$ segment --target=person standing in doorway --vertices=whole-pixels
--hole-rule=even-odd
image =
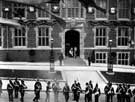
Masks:
[[[74,47],[74,58],[78,57],[77,56],[77,47]]]
[[[73,48],[71,47],[69,51],[70,58],[71,57],[73,57]]]

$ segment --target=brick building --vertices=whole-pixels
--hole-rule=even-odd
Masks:
[[[134,55],[135,51],[135,47],[134,43],[135,39],[134,33],[135,33],[135,1],[133,0],[95,0],[96,4],[103,8],[107,9],[107,13],[105,14],[93,8],[89,8],[88,12],[83,8],[78,0],[65,0],[64,4],[60,1],[59,8],[55,8],[55,5],[45,4],[39,5],[42,7],[53,12],[58,15],[62,17],[66,22],[66,27],[62,28],[58,23],[52,25],[52,17],[47,13],[43,11],[38,9],[34,9],[34,11],[30,12],[28,7],[24,5],[5,2],[4,0],[0,0],[0,16],[4,18],[7,17],[11,19],[18,19],[21,14],[21,18],[24,22],[21,28],[10,26],[0,25],[0,61],[26,61],[43,62],[49,61],[50,56],[51,44],[51,40],[53,37],[53,48],[56,61],[62,51],[64,57],[69,56],[69,51],[72,47],[77,49],[77,56],[83,59],[87,59],[89,55],[94,63],[108,63],[109,53],[111,50],[111,58],[115,64],[129,65],[134,63],[135,56]],[[11,11],[7,13],[2,10],[7,6]]]

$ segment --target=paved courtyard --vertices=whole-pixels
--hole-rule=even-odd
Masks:
[[[25,93],[24,102],[32,102],[32,101],[34,97],[34,92],[32,91],[28,91]],[[4,91],[2,95],[1,97],[0,95],[0,102],[8,102],[8,96],[6,91]],[[46,96],[45,92],[41,92],[41,95],[40,102],[45,102],[45,98]],[[59,102],[65,102],[63,94],[60,92],[59,97]],[[105,95],[103,94],[102,93],[99,99],[100,101],[98,102],[105,102]],[[79,99],[80,102],[84,102],[84,94],[82,93],[80,97],[80,101]],[[53,92],[51,92],[50,102],[54,102]],[[70,94],[70,97],[69,102],[74,102],[72,101],[73,97],[72,99],[72,94]],[[14,102],[20,102],[19,97],[18,99],[14,99]],[[113,101],[114,102],[116,102],[116,96],[115,94]],[[132,97],[131,102],[133,102],[133,98]],[[93,97],[93,102],[94,102],[94,95]]]
[[[99,86],[101,89],[102,94],[101,95],[99,100],[101,100],[98,102],[105,102],[105,97],[103,89],[108,81],[108,78],[104,77],[101,73],[101,71],[107,71],[107,66],[104,64],[93,64],[90,66],[62,66],[56,65],[55,67],[56,73],[58,72],[60,76],[57,77],[57,74],[52,73],[48,74],[49,72],[50,67],[49,64],[43,63],[13,63],[2,63],[1,61],[0,66],[0,70],[3,71],[4,69],[5,73],[4,71],[3,75],[1,71],[0,77],[3,79],[3,89],[7,89],[6,88],[8,81],[8,79],[13,78],[18,74],[20,75],[19,78],[23,78],[24,79],[26,84],[28,87],[28,89],[26,90],[30,90],[32,91],[26,91],[25,98],[25,102],[31,102],[34,97],[34,91],[33,93],[34,84],[36,80],[36,77],[37,79],[39,75],[41,77],[40,81],[41,81],[43,88],[43,92],[41,92],[41,97],[40,102],[45,102],[45,98],[46,82],[43,80],[50,80],[50,79],[47,78],[51,78],[52,76],[48,76],[54,74],[58,79],[60,82],[60,84],[61,90],[66,80],[68,82],[70,86],[74,81],[75,80],[79,81],[81,84],[83,91],[85,87],[85,83],[89,81],[90,80],[92,80],[93,84],[99,83]],[[126,72],[134,74],[135,70],[134,71],[135,67],[133,66],[122,66],[114,65],[114,69],[112,69],[116,72]],[[8,100],[7,91],[3,91],[2,97],[1,95],[0,98],[0,102],[8,102]],[[59,102],[64,102],[64,98],[62,93],[60,91],[59,98]],[[82,93],[80,98],[80,102],[84,102],[84,93]],[[51,102],[54,102],[53,92],[51,92]],[[68,102],[72,102],[72,94],[70,94],[70,101]],[[14,102],[19,102],[19,99],[15,99]],[[114,102],[116,102],[116,96],[114,96]],[[132,88],[135,88],[134,83],[133,84],[132,82],[133,86]],[[114,85],[113,86],[116,90],[116,85]],[[27,79],[26,75],[29,75]],[[55,76],[53,76],[53,78],[54,79],[55,79]],[[6,70],[10,71],[8,72],[8,74]],[[37,78],[35,75],[38,75]],[[36,72],[37,70],[38,74]],[[31,73],[35,73],[35,74],[33,74]],[[32,77],[33,75],[35,76],[33,77]],[[52,78],[51,80],[52,81],[53,81]],[[20,72],[22,71],[23,73]],[[31,74],[29,74],[30,72]],[[112,75],[111,77],[113,77]],[[116,84],[115,82],[114,84]]]

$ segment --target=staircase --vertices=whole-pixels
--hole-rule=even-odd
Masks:
[[[74,58],[66,57],[64,60],[64,65],[71,66],[86,66],[86,63],[82,60],[84,59],[79,58],[81,57]]]

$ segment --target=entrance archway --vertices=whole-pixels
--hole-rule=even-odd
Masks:
[[[76,56],[80,56],[80,33],[78,31],[74,30],[70,30],[66,32],[65,35],[65,56],[73,57]],[[72,54],[70,53],[72,50]]]

